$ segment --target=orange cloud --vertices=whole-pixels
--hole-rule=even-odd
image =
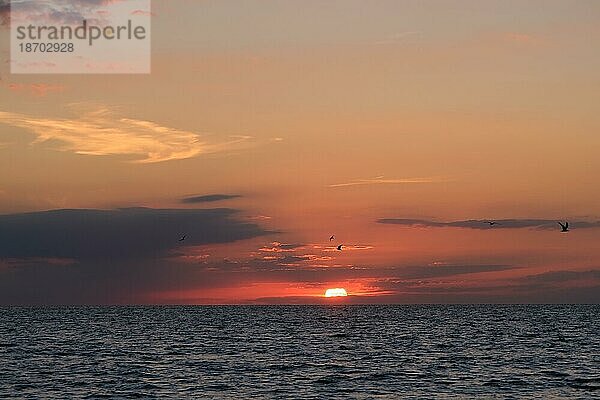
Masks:
[[[36,143],[54,140],[62,143],[60,150],[87,155],[123,155],[132,157],[134,163],[151,163],[189,158],[204,154],[226,151],[250,138],[246,136],[231,137],[230,140],[218,143],[210,143],[201,139],[200,135],[194,132],[163,126],[154,122],[116,116],[109,108],[99,108],[93,111],[85,112],[77,118],[68,119],[56,118],[45,118],[7,112],[0,112],[0,123],[26,129],[37,135]]]

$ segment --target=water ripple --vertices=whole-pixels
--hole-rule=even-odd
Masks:
[[[600,325],[598,321],[599,306],[482,306],[343,306],[67,307],[0,308],[0,398],[182,398],[197,397],[230,399],[249,398],[313,399],[322,398],[581,398],[600,397]]]

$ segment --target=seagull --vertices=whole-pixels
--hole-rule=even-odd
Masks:
[[[328,239],[331,241],[336,238],[335,237],[334,235],[333,235]]]
[[[181,242],[185,240],[187,235],[184,235],[177,241]]]
[[[565,224],[564,224],[560,222],[557,223],[561,226],[561,233],[563,232],[567,232],[569,231],[568,227],[569,229],[569,224],[566,220]]]
[[[344,245],[341,244],[337,246],[337,250],[341,251],[342,250],[342,246]]]
[[[495,221],[484,221],[491,226],[495,225],[498,223]]]

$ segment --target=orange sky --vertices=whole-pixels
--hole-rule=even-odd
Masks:
[[[1,26],[0,139],[0,237],[0,275],[4,274],[1,303],[315,303],[329,287],[345,287],[350,295],[346,302],[597,302],[599,290],[600,188],[596,183],[600,169],[600,112],[599,3],[592,1],[477,2],[393,1],[225,2],[153,1],[151,75],[10,75],[8,29]],[[112,252],[110,228],[114,220],[131,233],[145,224],[173,237],[172,243],[157,233],[146,238],[158,251]],[[217,211],[199,214],[196,225],[164,226],[157,209],[222,209],[236,210],[224,217]],[[82,225],[70,214],[49,217],[46,210],[115,210],[130,207],[148,207],[148,215],[110,213],[101,229],[82,211]],[[86,237],[73,249],[48,239],[47,231]],[[216,194],[239,196],[211,202],[182,202],[184,198]],[[107,245],[105,258],[86,249],[96,241]],[[558,221],[570,220],[572,231],[561,235]],[[489,230],[485,220],[497,220],[501,223]],[[434,226],[439,222],[457,222],[449,226]]]

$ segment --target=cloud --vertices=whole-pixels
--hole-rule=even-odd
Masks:
[[[12,18],[20,22],[25,22],[34,21],[44,24],[59,24],[70,25],[81,24],[84,19],[97,24],[103,21],[94,17],[102,15],[105,8],[117,3],[124,1],[122,0],[56,0],[48,1],[26,0],[13,0],[12,5]],[[9,3],[5,0],[0,0],[0,10],[4,9],[2,4]]]
[[[9,258],[17,258],[21,259],[38,257],[83,260],[126,260],[165,256],[171,250],[182,245],[177,241],[182,234],[187,235],[185,246],[232,242],[264,235],[265,231],[255,224],[242,221],[233,217],[236,211],[231,209],[168,209],[128,208],[113,210],[58,210],[0,216],[0,259]]]
[[[132,162],[141,163],[150,163],[191,158],[203,154],[226,151],[247,140],[250,137],[235,137],[220,143],[210,143],[202,139],[197,133],[164,126],[150,121],[119,117],[107,108],[99,108],[93,111],[83,112],[81,116],[71,119],[45,118],[0,111],[0,123],[22,128],[33,132],[37,137],[34,143],[57,141],[61,143],[60,150],[73,152],[77,154],[102,156],[113,155],[127,156],[133,158]]]
[[[304,249],[307,246],[303,244],[285,244],[278,242],[272,242],[270,245],[261,247],[258,251],[262,252],[275,253],[289,252],[293,252]]]
[[[251,301],[247,301],[246,304],[271,305],[313,305],[330,304],[332,301],[323,297],[311,296],[281,296],[279,297],[261,297]],[[344,303],[348,303],[347,299]]]
[[[373,290],[390,294],[410,292],[427,293],[435,292],[439,290],[440,278],[446,278],[446,283],[441,286],[448,289],[448,292],[455,290],[455,280],[464,280],[465,275],[507,271],[520,268],[513,265],[480,265],[456,264],[458,265],[426,266],[389,267],[380,269],[377,277],[371,283]]]
[[[199,291],[234,285],[241,279],[252,280],[252,274],[236,272],[236,270],[213,272],[205,268],[201,258],[194,262],[180,260],[177,255],[187,254],[189,248],[198,251],[204,246],[228,244],[258,237],[272,233],[237,216],[238,211],[230,209],[170,209],[128,208],[126,209],[104,210],[74,209],[0,215],[0,304],[115,304],[150,303],[161,301],[153,296],[164,291],[194,290]],[[178,242],[182,233],[187,236],[184,242]]]
[[[391,179],[386,179],[382,176],[370,179],[360,179],[348,182],[328,185],[328,187],[333,188],[345,187],[354,186],[365,185],[388,184],[414,184],[431,183],[435,183],[446,182],[447,180],[439,178],[432,177],[424,178],[413,178]]]
[[[10,1],[8,0],[0,0],[0,26],[8,26],[10,22]]]
[[[214,202],[224,200],[232,199],[241,197],[240,195],[218,194],[212,194],[208,195],[204,195],[189,197],[185,198],[181,200],[182,203],[191,204],[209,202]]]
[[[572,271],[563,270],[559,271],[551,271],[535,275],[530,275],[520,279],[527,282],[541,283],[539,284],[551,283],[568,282],[585,280],[589,282],[594,281],[598,281],[600,284],[600,270]]]
[[[424,274],[415,266],[415,275],[410,274],[402,278],[386,278],[374,281],[372,285],[379,290],[389,293],[387,297],[389,302],[408,303],[586,303],[600,303],[600,270],[574,271],[551,271],[539,274],[484,281],[477,281],[461,278],[462,274],[460,268],[455,275],[436,275],[428,276],[426,268]],[[492,266],[476,266],[473,271],[483,272],[502,271],[502,265],[496,269]]]
[[[72,265],[77,263],[77,261],[73,259],[52,258],[52,257],[47,258],[41,257],[32,257],[28,258],[10,258],[0,259],[0,268],[5,267],[11,268],[15,267],[17,268],[25,266],[36,265],[46,265],[50,266],[54,265],[61,266]]]
[[[138,15],[152,17],[152,16],[156,16],[156,14],[146,10],[136,9],[131,12],[131,15]]]
[[[437,268],[415,266],[384,269],[371,270],[371,277],[360,279],[362,271],[358,270],[354,276],[348,274],[336,275],[341,270],[322,270],[315,272],[321,281],[315,280],[317,285],[323,286],[322,282],[332,279],[337,282],[362,282],[362,290],[344,301],[357,304],[374,303],[423,304],[481,304],[548,303],[600,303],[600,270],[576,271],[553,271],[545,273],[514,278],[481,281],[467,278],[467,274],[505,271],[519,268],[507,265],[454,265]],[[322,299],[317,297],[301,296],[279,296],[255,299],[259,303],[286,304],[306,304],[319,303]],[[310,287],[310,282],[302,282],[303,286]]]
[[[374,248],[373,246],[369,245],[364,245],[342,244],[342,248],[344,252],[351,251],[355,251],[370,250]],[[327,246],[315,245],[314,248],[317,249],[322,249],[322,251],[327,252],[338,252],[341,250],[338,250],[336,245],[332,246]]]
[[[47,84],[43,83],[26,84],[14,83],[7,85],[11,91],[19,93],[20,92],[29,93],[35,96],[43,97],[50,93],[61,92],[64,90],[64,86],[60,85]]]
[[[409,279],[419,279],[456,276],[460,275],[482,273],[503,271],[515,269],[517,267],[510,265],[444,265],[440,266],[421,266],[398,268],[394,273],[396,278]]]
[[[263,215],[254,215],[252,216],[246,216],[245,218],[249,219],[250,220],[269,220],[273,217],[269,216]]]
[[[535,46],[539,45],[542,41],[537,37],[530,34],[519,33],[515,32],[509,32],[504,35],[504,37],[507,41],[517,43],[522,45]]]
[[[230,302],[249,301],[272,293],[255,289],[249,296],[244,288],[259,285],[281,285],[292,288],[289,300],[282,289],[271,294],[276,298],[255,300],[259,302],[311,302],[311,298],[302,295],[334,283],[354,290],[354,302],[429,303],[518,302],[543,302],[600,300],[590,289],[600,287],[600,273],[596,268],[585,271],[551,271],[541,274],[515,277],[523,266],[500,264],[452,264],[371,266],[348,263],[345,252],[327,252],[328,246],[295,242],[272,242],[271,232],[249,222],[231,209],[168,209],[129,208],[112,210],[60,210],[0,215],[0,304],[69,304],[213,302],[220,298]],[[257,240],[222,249],[220,245],[253,238]],[[185,242],[177,241],[182,233],[187,235]],[[217,255],[223,250],[227,258]],[[364,250],[370,246],[355,246]]]
[[[421,31],[406,31],[404,32],[399,32],[389,36],[385,39],[374,42],[373,44],[378,45],[385,45],[396,44],[404,41],[409,38],[414,37],[420,37],[422,33]]]
[[[318,248],[312,245],[294,244],[284,244],[275,242],[258,248],[258,253],[253,254],[254,258],[235,260],[228,259],[223,262],[200,259],[204,265],[209,266],[212,271],[249,273],[256,279],[282,279],[286,281],[300,282],[304,284],[319,283],[342,279],[361,278],[409,281],[443,277],[452,277],[464,275],[512,270],[520,267],[511,265],[487,264],[483,265],[471,264],[446,264],[439,266],[426,265],[422,266],[377,266],[342,264],[337,263],[337,256],[343,252],[330,253],[326,247]],[[187,261],[199,261],[191,258]]]
[[[330,246],[319,244],[300,244],[296,243],[290,244],[285,244],[278,242],[273,242],[270,244],[262,247],[257,251],[271,253],[288,253],[300,251],[302,252],[309,251],[315,251],[323,253],[340,252],[337,248],[337,245],[330,245]],[[372,250],[374,247],[370,245],[348,244],[343,244],[343,252],[352,251]],[[330,255],[322,254],[323,258],[331,259]]]
[[[415,227],[443,227],[473,229],[509,229],[532,228],[546,230],[555,230],[559,228],[557,220],[527,219],[509,219],[493,220],[497,223],[493,226],[489,226],[488,220],[466,220],[447,222],[440,222],[427,220],[394,218],[384,218],[377,220],[378,223],[400,225]],[[588,222],[581,221],[577,222],[570,222],[570,228],[595,228],[600,227],[600,221],[594,222]]]

